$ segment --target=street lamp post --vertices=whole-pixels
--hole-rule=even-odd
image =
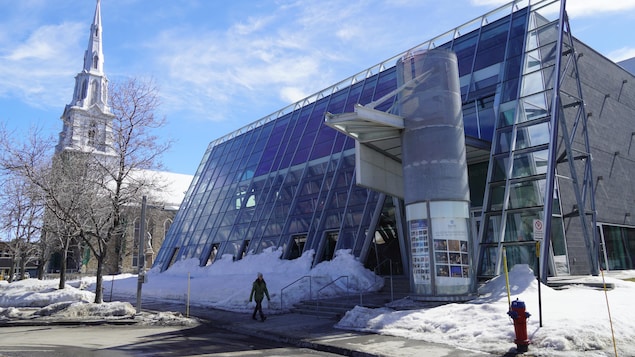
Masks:
[[[146,196],[143,196],[142,199],[141,211],[140,224],[139,236],[138,249],[138,273],[137,296],[136,312],[138,315],[141,311],[141,297],[142,285],[145,280],[145,235],[146,226],[145,228],[146,216]]]

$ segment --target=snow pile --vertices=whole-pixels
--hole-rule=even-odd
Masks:
[[[433,308],[410,311],[396,311],[388,308],[372,309],[358,307],[348,312],[336,326],[342,329],[370,332],[440,343],[498,354],[504,354],[512,348],[515,337],[513,321],[506,313],[509,309],[505,277],[501,275],[491,280],[479,290],[479,298],[466,303],[453,303]],[[607,309],[607,301],[604,290],[580,286],[557,290],[541,285],[543,327],[541,327],[538,306],[538,283],[528,265],[515,265],[509,274],[511,300],[518,299],[524,301],[531,316],[527,322],[527,331],[531,341],[530,352],[537,356],[571,356],[575,352],[585,351],[585,356],[604,356],[613,355],[613,341]],[[629,303],[635,295],[635,284],[608,277],[606,281],[615,285],[615,289],[607,291],[614,327],[618,348],[628,355],[635,355],[635,346],[631,343],[635,338],[635,316]]]
[[[57,302],[74,301],[92,302],[95,298],[95,294],[91,291],[75,288],[67,283],[64,289],[58,289],[59,281],[55,280],[42,281],[35,279],[25,279],[27,280],[15,281],[10,284],[5,281],[0,281],[0,307],[43,307]]]
[[[363,292],[378,291],[383,285],[383,280],[367,269],[347,250],[338,251],[331,261],[321,263],[310,269],[315,252],[307,251],[299,258],[292,260],[279,259],[281,251],[270,247],[262,253],[255,255],[247,255],[240,260],[234,261],[231,255],[226,255],[211,265],[200,267],[198,259],[190,259],[177,262],[162,274],[156,268],[147,272],[147,282],[142,286],[144,296],[184,302],[188,300],[194,304],[208,306],[224,310],[240,312],[252,311],[255,303],[248,301],[252,285],[258,272],[263,273],[271,299],[267,308],[277,309],[281,312],[299,301],[315,298],[319,295],[320,298]],[[104,281],[105,296],[132,296],[136,294],[137,278],[123,279],[116,277],[106,277]]]

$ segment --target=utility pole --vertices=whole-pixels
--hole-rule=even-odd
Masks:
[[[146,232],[145,234],[146,226],[145,228],[146,216],[146,196],[143,196],[142,199],[141,212],[139,233],[138,252],[138,260],[137,258],[138,266],[138,273],[137,296],[136,312],[138,315],[141,311],[141,299],[142,285],[145,281],[145,238]]]

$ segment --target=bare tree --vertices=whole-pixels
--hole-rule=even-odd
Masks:
[[[156,118],[154,112],[159,104],[157,90],[152,81],[139,81],[132,79],[111,86],[110,106],[115,116],[111,128],[113,136],[112,146],[105,152],[91,152],[84,149],[67,149],[48,157],[49,167],[41,170],[44,155],[54,146],[34,134],[29,142],[17,147],[4,140],[1,145],[4,150],[0,164],[7,170],[20,173],[44,192],[46,208],[44,235],[50,241],[57,240],[57,247],[63,255],[62,264],[66,263],[67,255],[71,245],[81,241],[89,248],[97,262],[95,303],[102,302],[103,275],[109,251],[113,250],[114,265],[108,269],[109,273],[121,273],[126,225],[123,214],[140,204],[142,195],[149,195],[162,187],[150,170],[161,169],[159,158],[171,146],[170,142],[161,140],[151,132],[164,125],[166,120]],[[60,288],[64,283],[66,270],[64,265],[60,271]],[[0,138],[9,139],[10,135],[0,131]]]
[[[31,128],[30,132],[25,141],[17,141],[18,136],[7,130],[6,126],[0,124],[0,172],[3,181],[2,188],[2,199],[3,209],[1,213],[4,228],[10,232],[9,236],[12,240],[15,262],[19,263],[21,278],[24,277],[26,264],[35,257],[39,260],[38,264],[46,264],[48,256],[44,254],[40,243],[41,239],[42,217],[45,205],[45,193],[36,182],[39,177],[50,168],[50,139],[43,140],[38,128]]]
[[[110,159],[101,159],[95,161],[106,174],[101,181],[94,183],[106,193],[101,196],[109,206],[95,205],[91,206],[92,216],[90,222],[91,229],[86,231],[85,238],[98,263],[96,288],[97,300],[101,301],[102,273],[110,246],[114,246],[113,273],[119,273],[122,269],[122,260],[124,256],[126,222],[123,218],[124,212],[131,207],[138,206],[143,195],[147,195],[160,188],[161,184],[148,171],[161,168],[159,158],[171,145],[169,141],[161,141],[152,131],[165,125],[165,120],[157,118],[154,114],[159,105],[158,91],[152,81],[139,81],[131,79],[123,82],[114,84],[110,90],[110,106],[115,117],[112,127],[114,157]]]
[[[18,279],[25,279],[27,265],[37,258],[38,245],[34,244],[38,239],[41,227],[43,207],[44,206],[40,190],[24,177],[17,175],[5,174],[0,200],[3,204],[3,210],[0,210],[0,219],[9,239],[8,244],[11,254],[12,263],[9,274],[9,281],[12,281],[17,272]]]
[[[157,170],[162,168],[159,158],[171,147],[171,142],[159,139],[152,131],[165,125],[165,119],[155,117],[154,112],[160,104],[157,89],[152,81],[138,81],[133,79],[123,82],[114,84],[111,90],[110,105],[112,111],[116,118],[113,127],[115,152],[118,154],[119,164],[111,177],[116,184],[116,197],[119,204],[116,209],[117,217],[121,217],[121,208],[134,204],[139,205],[141,196],[160,188],[161,183],[157,182],[152,175],[144,175],[143,170]],[[123,253],[121,249],[123,242],[120,235],[115,249],[119,271],[121,270]]]

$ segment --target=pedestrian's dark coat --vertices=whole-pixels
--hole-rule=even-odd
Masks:
[[[270,298],[268,290],[265,282],[264,279],[256,279],[253,283],[253,284],[249,300],[251,302],[253,297],[256,301],[262,301],[265,295],[266,295],[267,299],[270,300]]]

